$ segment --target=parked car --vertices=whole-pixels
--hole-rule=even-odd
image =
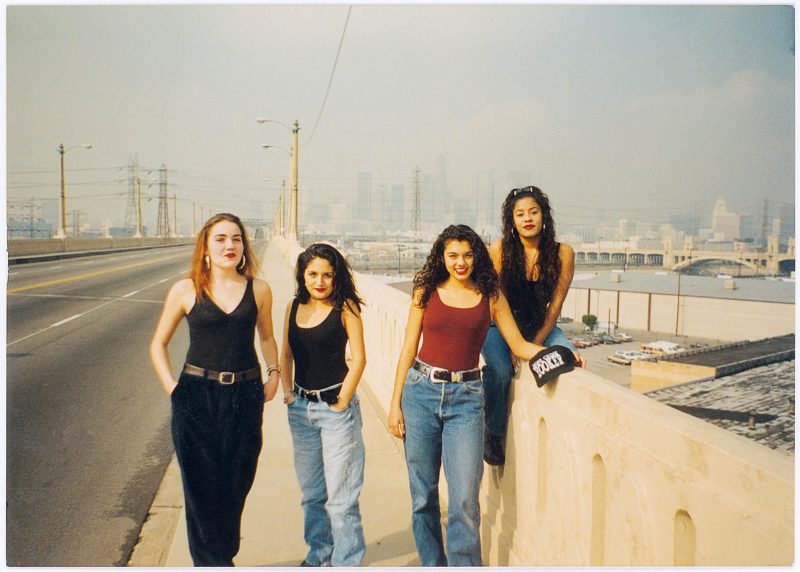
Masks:
[[[581,338],[577,337],[574,337],[570,339],[570,340],[575,347],[575,348],[580,349],[588,347],[591,345]]]
[[[561,316],[557,319],[557,323],[571,323],[573,320],[570,318],[566,316]]]
[[[684,350],[680,345],[673,342],[663,341],[656,341],[643,344],[640,347],[642,351],[656,355],[661,355],[665,354],[669,355],[679,353]]]
[[[601,333],[597,337],[600,343],[607,344],[614,344],[621,343],[621,341],[616,339],[610,334]]]
[[[617,339],[621,342],[628,342],[633,341],[633,338],[629,335],[625,333],[620,332],[612,335],[613,338]]]
[[[624,365],[630,365],[633,360],[652,357],[652,355],[644,352],[633,350],[617,350],[612,354],[608,355],[607,359],[612,362]]]

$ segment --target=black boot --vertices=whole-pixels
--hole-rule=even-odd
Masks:
[[[484,451],[483,458],[486,463],[493,466],[497,466],[504,465],[505,461],[503,435],[494,435],[487,431],[484,432]]]

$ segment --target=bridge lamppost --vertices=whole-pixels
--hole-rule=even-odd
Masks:
[[[87,149],[92,149],[92,144],[80,144],[65,148],[63,143],[60,143],[57,150],[60,155],[60,215],[59,228],[54,238],[66,239],[66,210],[65,187],[64,162],[64,155],[72,149],[80,147]]]
[[[297,240],[298,224],[298,180],[299,176],[298,172],[299,150],[299,123],[296,119],[292,127],[290,127],[284,123],[273,119],[257,118],[256,122],[260,124],[267,123],[276,123],[291,131],[293,135],[292,146],[290,156],[291,160],[290,181],[290,193],[289,216],[288,234],[290,239]]]
[[[285,179],[282,179],[281,193],[279,197],[279,214],[278,227],[280,236],[286,236],[285,219],[285,194],[286,188]],[[283,147],[275,145],[262,144],[262,148],[266,150],[272,148],[279,149],[291,157],[292,157],[292,153]],[[265,179],[266,183],[270,179]]]

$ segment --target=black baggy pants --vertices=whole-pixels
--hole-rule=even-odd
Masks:
[[[263,387],[260,378],[226,385],[214,380],[188,375],[183,373],[172,395],[172,434],[182,477],[190,552],[195,566],[233,566],[233,558],[238,552],[240,544],[241,520],[245,499],[253,483],[259,454],[262,446]]]

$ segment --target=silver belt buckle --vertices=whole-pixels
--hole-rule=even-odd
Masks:
[[[219,383],[225,385],[229,385],[234,383],[235,379],[235,373],[231,372],[220,372],[219,377]]]

